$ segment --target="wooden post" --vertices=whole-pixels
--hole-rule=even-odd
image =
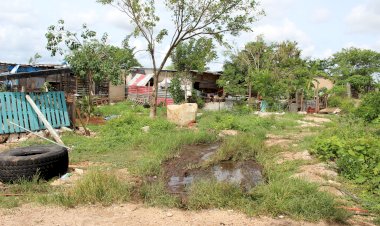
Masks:
[[[35,103],[29,95],[26,95],[26,98],[28,102],[29,102],[31,106],[37,114],[38,117],[43,123],[46,127],[57,143],[64,145],[63,141],[61,140],[59,136],[54,129],[46,119],[45,117]]]

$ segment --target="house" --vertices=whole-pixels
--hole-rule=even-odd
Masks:
[[[200,72],[193,70],[190,73],[190,81],[182,80],[182,89],[186,91],[188,96],[192,96],[192,91],[194,90],[200,95],[207,99],[211,100],[213,96],[217,95],[222,96],[223,94],[223,90],[217,86],[217,80],[221,77],[221,72],[214,72],[210,71]],[[127,77],[128,95],[128,99],[134,100],[138,99],[137,103],[138,102],[149,101],[148,97],[144,99],[136,98],[136,88],[131,86],[133,83],[128,83],[133,80],[134,82],[140,80],[141,78],[140,85],[151,87],[153,86],[153,74],[154,70],[151,68],[132,68],[130,71],[130,75]],[[158,96],[159,100],[163,97],[167,99],[170,94],[167,90],[167,88],[171,82],[171,79],[175,77],[178,71],[172,70],[162,70],[158,78],[159,86]],[[149,76],[149,79],[146,78],[142,80],[141,75]],[[142,97],[142,90],[140,86],[139,92],[139,96]],[[146,89],[146,94],[151,93],[152,90]],[[165,102],[165,101],[158,101],[161,102]]]

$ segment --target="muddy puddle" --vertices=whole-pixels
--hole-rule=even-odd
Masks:
[[[225,161],[212,165],[206,168],[196,168],[203,162],[210,160],[220,147],[220,143],[214,144],[206,144],[186,146],[182,149],[179,155],[169,160],[164,163],[166,185],[169,192],[175,194],[185,197],[189,186],[197,180],[208,179],[215,180],[221,182],[233,183],[239,185],[247,191],[259,184],[263,182],[262,167],[254,161],[243,161],[241,162]]]

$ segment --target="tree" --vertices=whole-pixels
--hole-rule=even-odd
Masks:
[[[199,73],[207,70],[206,65],[213,60],[217,58],[212,39],[203,38],[197,39],[199,40],[191,39],[189,41],[180,43],[174,50],[172,53],[171,58],[175,70],[177,70],[180,79],[185,86],[185,100],[187,100],[187,92],[186,88],[192,79],[190,71],[193,70],[197,71]]]
[[[157,28],[160,18],[157,14],[156,9],[159,3],[153,0],[97,0],[99,3],[112,5],[127,15],[135,27],[134,32],[135,37],[139,36],[144,38],[147,44],[147,50],[151,57],[154,70],[154,91],[152,94],[152,99],[151,118],[156,116],[158,81],[159,74],[164,67],[173,50],[182,42],[189,39],[202,36],[209,36],[223,43],[223,38],[225,34],[237,35],[242,31],[247,31],[251,29],[251,25],[261,13],[257,11],[257,2],[254,0],[221,0],[217,1],[213,0],[163,0],[162,2],[171,15],[172,26],[175,30],[172,33],[171,41],[168,49],[165,54],[161,63],[157,62],[156,54],[157,44],[161,43],[165,37],[169,35],[169,31],[165,28],[161,29]]]
[[[380,53],[372,50],[362,49],[352,47],[347,49],[343,49],[339,52],[335,53],[332,58],[329,59],[330,63],[329,72],[338,79],[338,83],[344,83],[348,82],[351,84],[353,89],[360,93],[367,92],[374,84],[372,74],[380,72]]]
[[[91,98],[93,90],[93,84],[105,80],[110,81],[114,84],[120,83],[121,67],[130,67],[139,65],[133,54],[133,49],[130,48],[128,44],[128,36],[123,43],[123,48],[107,45],[107,34],[105,33],[99,41],[96,37],[96,32],[91,30],[84,24],[82,28],[80,36],[76,33],[65,30],[64,24],[64,20],[59,20],[57,25],[53,25],[49,27],[46,36],[48,42],[46,48],[50,51],[53,57],[57,54],[64,55],[74,73],[84,79],[88,80],[89,84],[89,102],[91,105]]]
[[[35,53],[34,56],[29,59],[28,63],[31,65],[35,65],[39,59],[43,58],[42,57],[39,53]]]
[[[292,96],[297,93],[302,93],[311,87],[312,80],[316,74],[319,74],[319,64],[301,59],[301,51],[298,47],[296,42],[285,41],[280,43],[266,43],[260,35],[255,41],[247,43],[244,49],[236,54],[231,54],[231,60],[224,65],[224,72],[221,78],[218,82],[227,92],[243,95],[247,94],[247,90],[240,87],[247,87],[249,96],[252,97],[252,92],[256,92],[258,96],[262,97],[268,101],[273,102],[282,98],[287,97],[289,103]]]

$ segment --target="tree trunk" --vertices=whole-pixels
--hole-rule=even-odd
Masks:
[[[150,118],[155,118],[157,114],[157,98],[158,86],[158,82],[159,74],[161,70],[161,68],[158,72],[157,69],[155,58],[154,55],[154,50],[151,51],[151,56],[153,64],[154,71],[153,84],[151,103],[150,112]]]

